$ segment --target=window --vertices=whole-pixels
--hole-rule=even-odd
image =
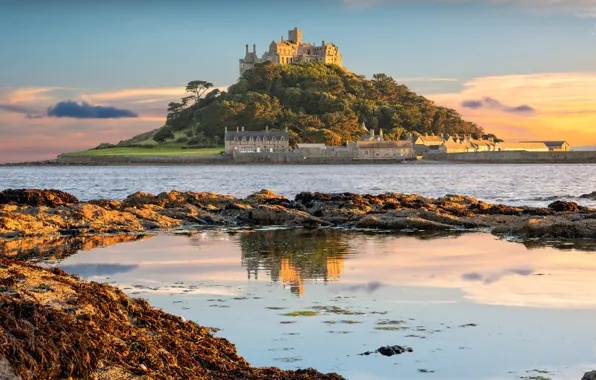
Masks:
[[[254,142],[254,138],[252,137],[250,137],[249,140],[251,143]]]
[[[267,137],[263,137],[263,142],[266,142],[267,141]]]
[[[275,137],[272,137],[271,140],[273,142],[277,141],[276,140]]]
[[[280,141],[283,141],[281,142],[285,141],[285,138],[284,137],[281,137]]]

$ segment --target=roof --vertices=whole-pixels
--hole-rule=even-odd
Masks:
[[[297,144],[298,148],[305,149],[325,149],[327,148],[325,144],[313,144],[305,143],[307,144],[302,143],[298,143],[300,144]]]
[[[288,133],[284,131],[272,130],[267,131],[240,131],[238,132],[234,131],[232,132],[228,131],[225,136],[226,141],[232,141],[236,138],[241,139],[244,137],[248,138],[252,137],[255,138],[259,137],[260,138],[266,137],[269,139],[273,137],[278,138],[284,137],[287,141],[288,137]]]
[[[422,141],[430,142],[433,141],[444,141],[444,138],[440,136],[428,136],[420,135],[419,138],[423,140]]]
[[[462,143],[450,141],[447,141],[442,144],[448,149],[473,149],[472,144],[468,142],[464,142]]]
[[[499,144],[502,148],[511,149],[548,149],[548,148],[544,142],[500,142]]]
[[[564,145],[565,144],[569,144],[565,141],[528,141],[528,143],[544,143],[546,146],[551,147],[560,147]]]
[[[489,140],[471,140],[471,143],[475,145],[482,146],[494,146],[495,144],[495,143]]]

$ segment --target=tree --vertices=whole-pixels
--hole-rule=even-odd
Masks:
[[[171,127],[167,125],[161,128],[153,135],[153,139],[157,142],[162,143],[168,140],[172,140],[175,137]]]
[[[192,94],[189,98],[193,99],[195,103],[194,104],[195,109],[198,109],[200,99],[209,89],[213,87],[213,84],[206,81],[196,80],[188,83],[186,87],[186,92]]]

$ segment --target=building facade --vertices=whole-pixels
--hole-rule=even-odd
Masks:
[[[543,143],[548,147],[549,151],[554,152],[572,151],[571,147],[569,143],[565,141],[531,141],[529,142],[536,143]]]
[[[227,127],[225,131],[225,153],[228,154],[240,153],[238,154],[261,153],[283,153],[289,151],[289,137],[287,129],[284,131],[266,129],[265,131],[245,131],[243,126],[234,132],[228,132]]]
[[[548,152],[549,148],[542,142],[498,142],[497,145],[497,151],[518,151],[539,152]]]
[[[260,59],[256,52],[256,45],[253,45],[253,51],[250,52],[247,44],[246,49],[245,57],[239,61],[240,71],[240,76],[246,71],[252,69],[258,63],[269,61],[275,62],[279,64],[288,64],[300,62],[322,62],[328,64],[334,64],[343,67],[342,56],[339,51],[339,47],[332,43],[327,43],[323,40],[319,47],[316,43],[302,42],[302,31],[296,27],[289,31],[287,40],[282,36],[280,41],[273,40],[266,51]]]

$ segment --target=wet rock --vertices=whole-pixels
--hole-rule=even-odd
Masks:
[[[367,356],[375,353],[379,353],[384,356],[390,356],[399,355],[408,352],[413,352],[413,349],[409,347],[396,345],[392,345],[394,346],[387,346],[381,347],[378,349],[374,351],[368,351],[361,354],[359,355],[365,355]]]
[[[582,380],[596,380],[596,371],[592,371],[590,372],[586,372],[582,378]]]
[[[58,190],[14,189],[8,189],[0,192],[0,204],[5,204],[27,206],[39,206],[54,207],[78,203],[78,199],[72,195],[62,191]]]
[[[358,228],[394,230],[414,230],[437,231],[453,229],[454,227],[449,225],[424,219],[414,216],[405,216],[398,214],[388,214],[372,215],[367,215],[357,222],[355,226]]]
[[[579,198],[584,199],[596,199],[596,191],[590,193],[581,195]]]
[[[561,212],[576,212],[580,211],[580,209],[577,203],[572,202],[560,201],[556,201],[548,205],[548,208],[554,211]]]
[[[122,203],[121,201],[113,200],[92,200],[87,203],[94,205],[107,209],[112,210],[116,210],[120,207]]]
[[[289,205],[290,201],[286,197],[280,196],[271,191],[272,190],[262,189],[261,191],[252,194],[247,197],[246,201],[250,203],[262,204],[277,205]]]

